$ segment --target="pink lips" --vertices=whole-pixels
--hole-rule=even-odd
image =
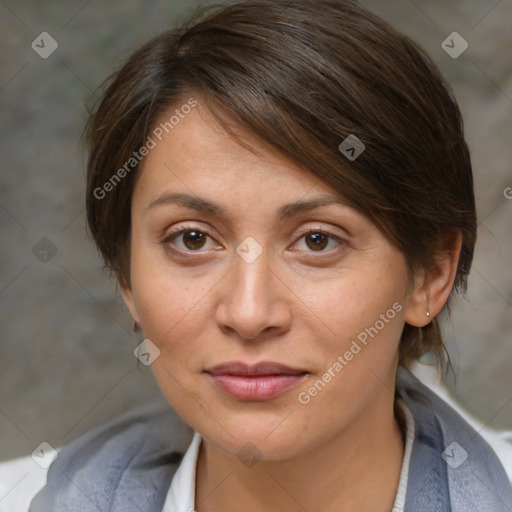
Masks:
[[[219,390],[230,397],[243,401],[261,401],[268,400],[281,394],[295,385],[304,378],[307,372],[303,370],[294,369],[278,363],[268,362],[263,362],[253,365],[249,365],[239,362],[231,362],[222,364],[206,370]]]

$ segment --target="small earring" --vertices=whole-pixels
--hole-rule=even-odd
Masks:
[[[141,328],[139,324],[137,323],[139,322],[134,321],[133,326],[133,331],[137,333],[138,332],[142,329]]]
[[[430,313],[427,309],[426,316],[429,317],[430,317]]]

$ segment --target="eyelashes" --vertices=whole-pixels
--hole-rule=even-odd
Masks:
[[[170,234],[170,235],[165,238],[162,243],[175,246],[174,240],[186,234],[193,235],[190,237],[189,243],[196,244],[201,244],[204,239],[209,238],[213,239],[213,237],[205,231],[201,229],[191,227],[189,228],[185,228]],[[185,247],[185,249],[179,248],[178,250],[182,252],[206,252],[195,249],[191,249]],[[199,247],[200,250],[203,247]]]
[[[174,251],[185,255],[193,253],[202,253],[206,252],[204,248],[207,244],[208,239],[214,240],[213,236],[209,234],[206,230],[197,226],[187,226],[183,228],[171,233],[162,240],[161,244]],[[331,253],[341,246],[346,245],[346,241],[334,234],[322,228],[309,228],[300,233],[298,239],[293,245],[297,245],[302,239],[310,250],[305,249],[305,252],[315,254]],[[333,249],[325,250],[332,242],[338,245]],[[177,245],[176,241],[181,239],[181,243]],[[217,245],[218,249],[223,247]]]

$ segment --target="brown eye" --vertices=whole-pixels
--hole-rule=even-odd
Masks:
[[[326,247],[328,243],[329,237],[323,233],[319,232],[311,232],[305,235],[306,244],[310,249],[315,250],[322,250]]]
[[[201,232],[193,230],[183,231],[183,242],[186,247],[191,250],[195,250],[199,249],[203,247],[205,242],[205,234]]]
[[[173,245],[183,252],[204,252],[199,250],[204,248],[207,242],[207,238],[212,238],[206,233],[197,229],[188,228],[190,229],[183,229],[170,235],[163,240],[163,243]],[[181,240],[181,243],[177,243]]]
[[[306,248],[306,252],[314,252],[319,253],[326,252],[330,252],[330,249],[325,250],[331,241],[333,241],[339,246],[343,245],[343,240],[329,232],[319,229],[310,229],[302,234],[299,240],[304,240]]]

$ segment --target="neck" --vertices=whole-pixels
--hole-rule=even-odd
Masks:
[[[383,387],[375,399],[351,425],[314,449],[289,459],[275,461],[261,460],[251,467],[245,467],[235,456],[224,453],[203,439],[197,464],[195,507],[199,512],[253,510],[297,512],[306,510],[310,512],[353,512],[363,510],[389,512],[393,505],[398,485],[404,450],[403,434],[396,416],[393,399],[388,388]]]

